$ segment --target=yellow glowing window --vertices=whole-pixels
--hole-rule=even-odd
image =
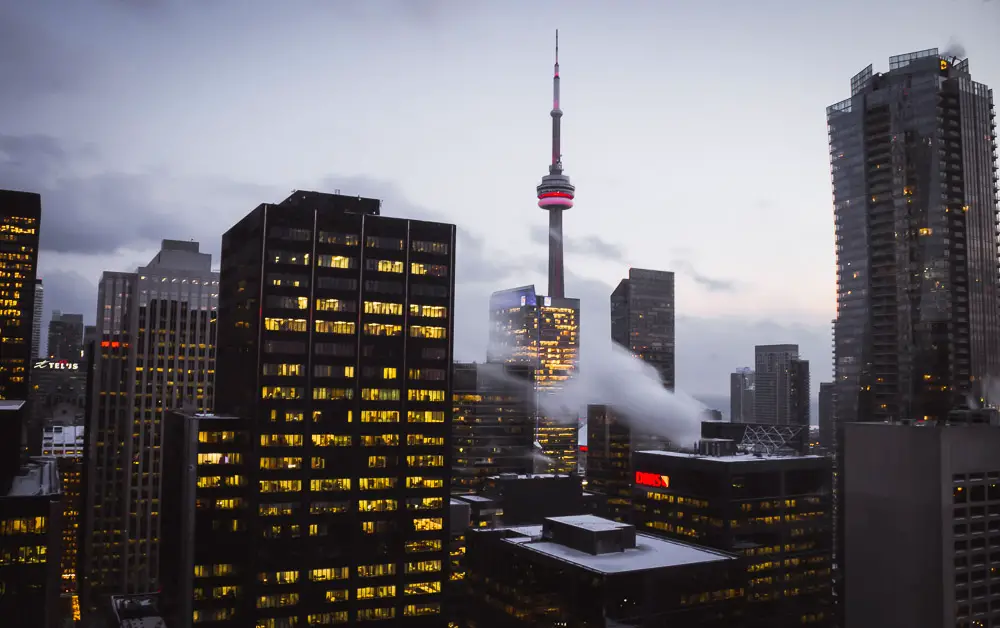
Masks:
[[[256,607],[260,609],[263,608],[277,608],[297,605],[299,601],[299,593],[283,593],[281,594],[275,594],[259,596],[256,601]]]
[[[281,363],[279,364],[264,364],[262,368],[262,374],[266,376],[302,376],[304,367],[302,364],[297,364]]]
[[[371,500],[363,499],[358,501],[358,510],[361,512],[383,512],[396,511],[398,502],[397,500],[389,499],[375,499]]]
[[[350,572],[349,567],[334,567],[332,568],[323,568],[310,570],[309,575],[309,579],[315,581],[324,581],[344,579],[348,578]]]
[[[362,587],[357,589],[356,594],[356,599],[362,600],[379,598],[394,597],[396,593],[396,589],[395,585],[382,585],[384,586]],[[366,617],[366,619],[386,619],[392,617],[387,615],[384,617]],[[392,609],[367,609],[370,610],[394,610]],[[358,619],[361,619],[361,612],[359,611]]]
[[[433,581],[431,582],[422,582],[412,583],[405,585],[404,595],[416,595],[440,593],[441,591],[441,581]]]
[[[388,446],[395,446],[399,444],[399,434],[378,434],[376,435],[366,435],[362,436],[362,444],[367,447]]]
[[[259,483],[259,489],[261,493],[284,492],[299,492],[302,488],[302,482],[299,480],[261,480]]]
[[[348,301],[332,298],[317,298],[315,303],[317,311],[346,312],[353,312],[355,309],[353,301]]]
[[[430,603],[428,604],[409,604],[404,607],[404,616],[425,616],[429,615],[440,614],[441,610],[439,603]]]
[[[427,573],[440,572],[442,564],[440,560],[423,560],[425,561],[410,562],[405,564],[405,573]]]
[[[352,442],[352,437],[350,435],[318,434],[314,434],[311,436],[313,445],[320,447],[334,446],[347,447],[351,446]]]
[[[400,418],[400,414],[399,411],[393,410],[362,410],[361,415],[361,422],[366,423],[377,423],[398,422]]]
[[[215,508],[222,510],[233,510],[242,508],[244,502],[239,498],[231,498],[229,499],[217,499],[215,502]]]
[[[416,338],[439,339],[445,339],[447,334],[445,327],[433,326],[410,325],[410,336]]]
[[[447,308],[443,306],[422,305],[414,304],[410,304],[410,314],[413,316],[432,318],[445,318],[447,315]]]
[[[364,306],[364,313],[367,314],[392,315],[403,315],[403,304],[399,303],[369,301],[365,301]]]
[[[259,439],[262,447],[296,447],[303,445],[303,436],[300,434],[262,434]]]
[[[397,379],[397,369],[393,367],[383,367],[383,379]]]
[[[310,254],[303,252],[281,251],[273,251],[271,254],[271,259],[272,263],[302,265],[308,265],[309,263]]]
[[[443,522],[442,518],[415,518],[413,521],[414,530],[419,531],[426,531],[443,530]],[[438,567],[437,570],[440,570],[440,561],[425,561],[423,562],[437,563]],[[407,569],[407,573],[411,573],[408,563]]]
[[[43,516],[37,516],[35,517],[25,517],[12,519],[8,519],[0,521],[0,535],[5,536],[10,535],[33,534],[45,534],[47,530],[47,518]]]
[[[402,332],[402,325],[376,323],[364,323],[364,334],[372,336],[399,336]]]
[[[919,235],[923,236],[930,235],[934,232],[931,228],[920,228],[919,231]]]
[[[349,591],[345,589],[339,590],[327,590],[325,593],[325,601],[330,602],[340,602],[347,601],[349,597]],[[315,625],[317,622],[310,620],[309,625]],[[324,623],[333,623],[332,621]]]
[[[273,386],[263,386],[261,389],[261,397],[264,399],[303,399],[303,388],[297,387]]]
[[[314,479],[310,480],[310,490],[314,492],[339,491],[343,491],[350,490],[351,482],[351,478],[326,478],[322,479]]]
[[[357,234],[347,234],[320,230],[318,234],[317,239],[318,242],[326,244],[334,244],[346,246],[357,246],[361,240]]]
[[[363,388],[361,391],[361,398],[368,401],[394,401],[400,399],[400,391],[396,389]]]
[[[336,255],[317,255],[317,265],[321,267],[344,269],[354,268],[354,258]]]
[[[385,468],[389,467],[389,457],[382,455],[373,455],[368,457],[368,468]]]
[[[298,582],[299,578],[299,571],[279,571],[277,572],[266,572],[258,573],[258,581],[264,584],[292,584]]]
[[[311,614],[307,615],[307,626],[312,626],[338,624],[347,623],[349,618],[348,611],[339,611]],[[327,600],[330,601],[338,601],[336,600]]]
[[[408,392],[408,399],[412,401],[437,402],[444,401],[446,396],[445,391],[441,390],[417,389],[410,389]]]
[[[429,436],[421,434],[407,434],[407,445],[414,446],[444,446],[444,436]]]
[[[403,273],[404,269],[404,262],[397,260],[384,260],[368,259],[366,262],[366,267],[370,270],[376,270],[380,272],[399,273]]]
[[[444,480],[441,478],[427,478],[420,476],[411,476],[406,478],[406,488],[443,488],[444,484]]]
[[[313,400],[336,400],[353,399],[353,389],[319,387],[321,388],[313,388]]]
[[[396,571],[396,565],[392,563],[385,563],[387,564],[359,565],[357,568],[357,573],[359,577],[378,577],[390,575],[395,575]]]
[[[308,331],[308,321],[305,319],[300,319],[280,318],[266,317],[264,326],[267,331],[275,331],[304,332]]]
[[[442,509],[444,506],[444,501],[442,497],[427,497],[423,498],[413,498],[407,499],[407,510],[429,510]]]
[[[279,411],[273,408],[270,412],[270,421],[273,422],[283,421],[290,422],[304,421],[304,414],[299,411]]]
[[[359,488],[362,490],[376,490],[391,489],[395,487],[397,479],[388,477],[371,477],[369,478],[359,478]]]
[[[326,462],[324,458],[320,457],[312,457],[310,467],[313,469],[324,469],[326,466]]]
[[[442,411],[414,411],[408,411],[408,422],[417,423],[443,423],[445,419],[445,413]]]
[[[315,320],[315,331],[318,333],[324,333],[348,335],[355,333],[355,323],[347,321],[333,321]]]
[[[407,465],[413,467],[439,467],[444,466],[444,455],[409,455],[406,457]]]
[[[439,540],[418,540],[414,541],[407,541],[405,544],[405,551],[408,553],[414,553],[440,551],[442,548],[442,542]]]
[[[197,488],[213,488],[221,486],[221,476],[202,476],[197,478]],[[0,524],[0,534],[2,534],[2,524]]]
[[[205,432],[199,432],[199,442],[204,443],[213,443],[211,444],[231,442],[236,440],[235,432],[231,431],[227,431]]]
[[[259,516],[288,516],[294,514],[297,510],[299,504],[292,502],[294,503],[269,503],[259,504],[258,511]]]

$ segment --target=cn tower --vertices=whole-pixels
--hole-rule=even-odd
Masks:
[[[563,173],[560,144],[560,126],[562,114],[559,101],[559,88],[560,82],[558,56],[558,30],[556,30],[555,59],[553,83],[553,107],[550,114],[552,119],[552,151],[548,174],[543,177],[541,183],[537,188],[538,206],[549,212],[549,259],[548,268],[549,296],[553,298],[565,298],[564,274],[562,218],[563,212],[573,206],[575,187],[571,184],[568,176]]]

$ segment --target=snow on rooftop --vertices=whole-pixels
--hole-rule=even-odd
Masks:
[[[756,456],[752,454],[743,453],[733,455],[719,456],[705,455],[696,453],[654,450],[644,450],[636,453],[651,454],[680,458],[697,459],[727,463],[740,462],[762,462],[778,460],[801,460],[805,459],[812,460],[824,458],[822,456],[812,455],[785,454]]]
[[[59,478],[56,457],[35,457],[21,467],[18,474],[14,479],[8,495],[21,497],[30,496],[40,496],[57,494],[61,492],[61,485]]]

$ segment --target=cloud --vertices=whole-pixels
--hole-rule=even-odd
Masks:
[[[691,263],[683,260],[674,260],[671,264],[676,271],[684,274],[690,278],[696,283],[711,292],[732,292],[738,290],[739,287],[736,281],[728,279],[710,277],[699,272],[696,269]]]
[[[579,237],[568,237],[564,236],[564,252],[570,254],[578,254],[611,261],[624,261],[624,251],[621,246],[607,241],[595,235],[590,235]],[[531,242],[548,247],[549,229],[541,225],[531,226],[530,233]]]

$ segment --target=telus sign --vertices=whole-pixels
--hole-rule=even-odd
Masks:
[[[42,359],[36,362],[33,366],[34,369],[53,370],[70,370],[74,371],[79,370],[80,364],[78,363],[74,363],[63,360],[59,361],[51,361]]]

